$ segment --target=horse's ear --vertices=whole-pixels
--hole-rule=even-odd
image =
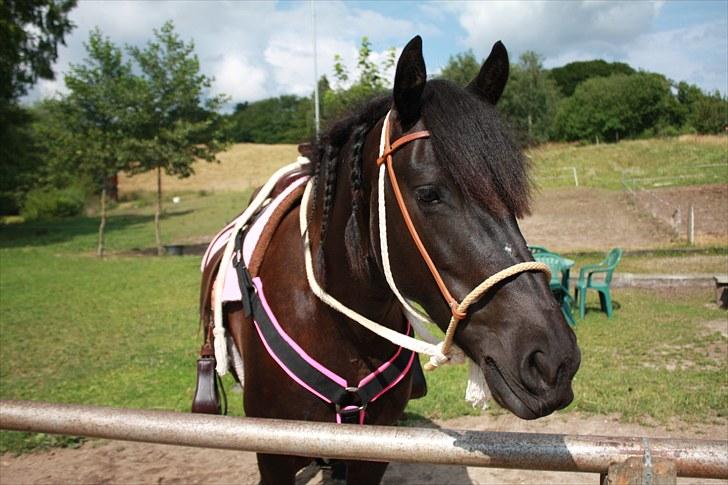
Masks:
[[[422,54],[422,39],[418,34],[404,47],[397,64],[393,92],[394,104],[398,114],[400,123],[404,128],[412,125],[420,118],[421,97],[427,78],[425,63]]]
[[[490,54],[483,64],[477,76],[466,88],[491,104],[495,105],[500,98],[505,88],[509,73],[509,62],[507,50],[500,40],[494,44]]]

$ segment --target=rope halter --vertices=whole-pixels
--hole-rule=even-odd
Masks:
[[[452,295],[419,236],[403,198],[394,169],[393,154],[399,149],[413,141],[430,137],[431,133],[426,130],[409,133],[398,138],[394,143],[390,143],[391,124],[390,120],[391,110],[385,117],[382,132],[379,155],[377,162],[379,169],[379,205],[380,243],[385,274],[390,287],[407,310],[414,311],[396,287],[390,268],[386,226],[386,210],[384,200],[384,186],[385,170],[388,175],[394,195],[407,228],[422,258],[426,264],[445,301],[449,307],[452,315],[443,341],[437,345],[440,355],[431,355],[429,361],[425,366],[426,370],[431,370],[449,361],[456,329],[459,322],[467,316],[468,308],[479,299],[491,288],[509,277],[528,271],[540,271],[545,273],[549,280],[551,276],[550,269],[546,264],[538,262],[521,262],[504,269],[486,279],[465,296],[460,302]]]

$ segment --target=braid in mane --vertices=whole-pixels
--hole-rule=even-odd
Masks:
[[[345,240],[347,252],[347,256],[351,267],[357,275],[364,276],[367,272],[366,255],[362,246],[360,224],[360,209],[363,201],[362,186],[362,153],[367,134],[372,127],[364,124],[357,127],[354,131],[352,136],[353,140],[352,149],[350,181],[351,187],[351,197],[352,211],[346,225],[345,232]]]
[[[363,148],[368,132],[386,113],[392,102],[390,94],[373,99],[356,109],[349,115],[333,123],[322,136],[314,140],[314,178],[312,211],[317,209],[316,202],[320,195],[322,200],[322,212],[319,249],[316,259],[317,272],[322,283],[325,279],[324,253],[329,224],[336,197],[337,173],[345,156],[351,154],[351,171],[350,176],[352,213],[346,225],[344,236],[346,243],[347,256],[355,271],[366,271],[367,264],[361,241],[361,233],[359,222],[363,199],[362,188],[362,168]],[[351,150],[344,150],[349,145]]]

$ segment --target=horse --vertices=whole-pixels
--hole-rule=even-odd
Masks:
[[[508,51],[497,41],[474,80],[464,88],[440,79],[428,80],[419,35],[406,44],[398,61],[391,95],[377,97],[334,124],[312,143],[310,181],[301,203],[285,208],[257,267],[256,286],[247,281],[250,294],[263,299],[261,282],[265,283],[264,306],[275,314],[276,327],[304,357],[348,383],[380,380],[389,363],[401,370],[376,399],[361,405],[358,387],[342,386],[353,396],[349,406],[341,407],[306,387],[305,378],[294,377],[270,349],[250,301],[224,303],[223,319],[243,360],[245,415],[253,417],[322,421],[354,415],[352,422],[387,425],[397,422],[413,392],[413,376],[418,374],[417,358],[325,301],[323,292],[357,314],[403,336],[411,332],[404,301],[415,302],[481,370],[496,403],[524,419],[536,419],[568,405],[573,400],[572,381],[581,361],[575,336],[550,291],[548,277],[537,271],[523,270],[500,277],[463,308],[453,295],[465,296],[485,278],[533,260],[516,220],[529,212],[530,182],[527,162],[495,107],[506,85],[509,68]],[[262,484],[294,483],[297,471],[312,462],[312,458],[258,453],[257,458]],[[346,461],[346,483],[379,483],[388,463]],[[201,316],[210,319],[215,265],[211,263],[202,275]],[[380,234],[381,218],[386,217],[386,233]],[[382,163],[390,177],[380,177]],[[249,279],[243,270],[238,278]]]

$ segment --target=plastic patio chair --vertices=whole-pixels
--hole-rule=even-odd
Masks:
[[[611,317],[613,309],[610,288],[613,272],[620,261],[623,253],[622,248],[615,248],[609,251],[607,256],[601,263],[586,265],[580,268],[579,278],[575,286],[575,294],[574,299],[578,302],[579,308],[579,315],[582,320],[585,315],[586,293],[587,289],[593,289],[598,292],[600,300],[600,306],[602,311],[606,312],[608,318]],[[599,280],[593,279],[594,275],[604,273],[604,278]]]
[[[534,260],[547,264],[551,271],[551,279],[549,283],[552,292],[557,300],[564,315],[569,325],[573,326],[576,324],[572,311],[572,305],[573,301],[569,289],[569,271],[573,261],[565,259],[559,255],[545,250],[532,252]]]

